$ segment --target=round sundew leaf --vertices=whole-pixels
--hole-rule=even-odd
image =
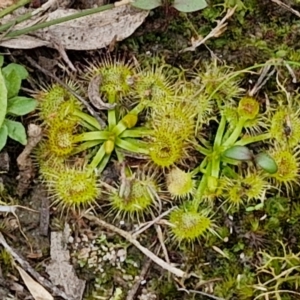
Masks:
[[[172,6],[178,10],[178,11],[187,13],[192,12],[193,12],[204,9],[206,6],[207,8],[207,2],[204,0],[175,0]]]
[[[277,173],[278,167],[275,161],[271,156],[264,152],[260,152],[262,153],[257,154],[254,158],[255,163],[259,166],[265,171],[271,174]]]
[[[248,161],[252,159],[252,153],[247,147],[238,145],[230,148],[223,152],[223,156],[227,158],[232,159],[239,161]]]
[[[145,10],[151,10],[163,4],[161,0],[137,0],[130,4],[133,6],[137,8],[139,8]]]

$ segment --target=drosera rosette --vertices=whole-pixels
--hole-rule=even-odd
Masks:
[[[194,80],[187,82],[187,81],[179,85],[179,87],[176,92],[176,97],[186,103],[188,103],[188,107],[192,107],[192,115],[196,115],[196,122],[198,127],[200,127],[204,124],[208,124],[210,120],[215,118],[215,107],[216,103],[215,103],[214,99],[210,98],[206,93],[202,91],[196,83],[195,84]]]
[[[196,191],[195,182],[194,176],[192,172],[186,172],[177,167],[173,167],[173,168],[169,170],[167,174],[165,175],[165,179],[167,190],[170,194],[173,199],[187,199],[194,195],[195,191]]]
[[[56,168],[51,168],[43,171],[46,179],[45,182],[48,188],[52,202],[52,206],[54,206],[62,212],[67,211],[78,211],[82,209],[93,208],[98,205],[97,201],[101,194],[101,186],[100,181],[96,172],[92,172],[86,165],[76,166],[71,167],[66,163],[60,165],[60,169]]]
[[[147,102],[149,106],[156,106],[164,103],[166,99],[170,99],[174,95],[175,87],[174,82],[171,78],[171,76],[167,74],[166,70],[165,65],[159,67],[154,65],[149,69],[138,69],[137,73],[134,78],[134,87],[132,95],[135,100]]]
[[[151,135],[149,143],[149,151],[150,161],[156,166],[163,168],[167,168],[172,166],[176,164],[184,164],[185,160],[188,156],[188,150],[191,145],[186,141],[182,137],[177,131],[170,127],[166,126],[161,126],[155,129]]]
[[[35,98],[38,102],[38,115],[44,122],[47,126],[54,118],[58,118],[61,120],[68,118],[73,119],[77,119],[71,114],[76,110],[80,110],[82,104],[72,94],[59,84],[53,84],[43,89],[43,90],[38,93],[36,93]],[[71,81],[68,81],[66,84],[73,90],[79,93],[79,86]]]
[[[185,242],[192,243],[198,240],[202,237],[204,237],[209,233],[216,234],[215,229],[214,231],[215,225],[212,216],[211,210],[208,208],[196,207],[192,201],[188,201],[179,207],[175,209],[170,213],[168,223],[170,227],[170,234],[173,240],[179,244]]]
[[[75,138],[74,133],[76,129],[76,122],[72,120],[67,120],[69,119],[61,120],[58,116],[50,121],[46,130],[46,138],[45,142],[48,147],[48,151],[54,155],[58,157],[63,157],[68,158],[76,148],[76,142]]]
[[[49,152],[49,147],[45,140],[42,140],[37,146],[34,150],[32,156],[34,164],[38,169],[42,180],[46,182],[50,177],[51,179],[51,174],[57,172],[61,169],[64,168],[65,159],[66,158],[61,156],[61,157],[54,155],[50,150]]]
[[[239,77],[232,72],[228,66],[219,66],[217,60],[210,63],[206,63],[203,67],[200,67],[198,71],[192,74],[194,83],[197,84],[202,91],[202,93],[207,95],[221,103],[227,103],[227,104],[240,97],[243,91],[243,90],[240,86],[240,81]],[[230,76],[232,74],[235,76]]]
[[[232,178],[224,177],[225,183],[223,187],[223,193],[222,198],[226,199],[224,202],[230,211],[234,211],[238,210],[241,206],[245,206],[249,204],[254,201],[264,202],[266,192],[270,186],[267,181],[265,175],[259,172],[251,172],[249,170],[245,176],[240,175],[240,176],[236,178]]]
[[[153,128],[157,128],[158,131],[160,127],[171,128],[175,132],[180,133],[181,138],[185,140],[194,140],[195,131],[196,123],[196,114],[194,108],[191,103],[179,98],[180,99],[175,99],[171,102],[167,102],[159,106],[154,106],[151,111],[150,116],[151,122]]]
[[[152,211],[161,207],[160,198],[161,189],[159,181],[160,175],[152,169],[146,170],[145,168],[141,168],[133,172],[127,167],[126,170],[121,172],[120,184],[116,188],[112,188],[108,195],[110,210],[109,214],[113,214],[115,218],[119,217],[123,219],[130,218],[130,219],[134,218],[138,220],[142,219]]]
[[[129,93],[131,92],[135,73],[134,66],[131,62],[125,62],[125,59],[113,58],[107,54],[99,60],[91,62],[85,71],[83,78],[90,82],[94,78],[100,75],[99,92],[104,101],[105,99],[109,104],[119,103],[123,101],[128,100]]]
[[[273,113],[272,118],[268,117],[268,122],[271,123],[269,132],[271,138],[275,139],[277,143],[283,146],[287,144],[287,142],[290,147],[294,147],[299,144],[300,138],[300,109],[293,109],[289,106],[281,106]]]
[[[276,146],[269,152],[277,165],[277,172],[273,174],[270,174],[269,178],[270,178],[272,183],[276,188],[281,189],[282,186],[285,186],[287,193],[293,193],[294,187],[300,185],[300,175],[299,171],[300,163],[300,148],[296,147],[292,149],[288,148],[283,148],[278,145],[274,145]]]

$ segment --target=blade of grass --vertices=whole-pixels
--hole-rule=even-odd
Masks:
[[[31,0],[21,0],[16,3],[12,5],[11,5],[4,9],[0,11],[0,19],[5,16],[11,13],[17,9],[31,2]]]

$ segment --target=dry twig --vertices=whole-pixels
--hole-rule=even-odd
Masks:
[[[86,214],[83,214],[83,217],[110,231],[114,232],[118,234],[124,238],[136,247],[145,255],[162,268],[168,271],[178,277],[183,278],[181,277],[186,277],[187,274],[181,270],[169,264],[157,256],[152,252],[150,250],[143,246],[129,233],[110,224],[109,224],[102,220],[94,216]]]
[[[198,38],[194,39],[192,37],[192,45],[191,47],[187,47],[179,52],[195,51],[197,47],[203,44],[208,40],[214,37],[218,37],[225,31],[227,26],[227,22],[226,22],[234,13],[236,9],[236,5],[235,7],[228,9],[226,14],[221,21],[217,21],[217,26],[211,30],[211,31],[207,36],[203,38],[199,36]]]
[[[279,0],[270,0],[280,6],[289,11],[298,17],[300,17],[300,12],[299,12],[296,10],[292,8],[286,4]]]

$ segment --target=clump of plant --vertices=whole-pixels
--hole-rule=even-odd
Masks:
[[[215,296],[248,299],[260,296],[254,284],[256,275],[254,267],[259,259],[255,250],[267,245],[271,240],[282,239],[287,230],[282,226],[288,216],[289,202],[293,200],[284,197],[288,195],[293,197],[297,194],[299,177],[298,123],[297,96],[285,94],[283,84],[278,84],[278,90],[270,104],[262,101],[260,90],[266,82],[266,66],[273,66],[277,72],[283,72],[286,68],[275,60],[259,66],[263,69],[253,89],[246,92],[241,86],[242,74],[258,66],[236,72],[230,72],[224,66],[219,68],[216,62],[199,67],[194,73],[182,74],[180,79],[166,76],[162,68],[143,69],[121,60],[106,59],[102,62],[94,63],[89,66],[78,89],[83,97],[88,98],[100,117],[100,121],[65,89],[55,86],[36,95],[40,104],[39,109],[46,135],[37,152],[37,160],[44,180],[48,185],[54,204],[60,208],[75,210],[91,207],[97,213],[99,207],[109,219],[147,221],[171,208],[166,220],[158,221],[169,229],[162,232],[168,234],[166,245],[180,245],[190,260],[194,248],[201,247],[201,254],[196,256],[193,268],[204,277],[217,278],[211,289]],[[204,273],[197,266],[207,260],[216,261],[216,268],[206,268]],[[56,101],[57,110],[51,109],[44,114],[48,99]],[[223,274],[222,267],[232,266],[236,268],[234,274]],[[267,79],[272,80],[271,74]]]
[[[0,115],[0,152],[6,144],[8,137],[24,145],[27,143],[26,131],[22,123],[14,120],[16,117],[23,116],[33,111],[36,107],[37,103],[35,99],[34,99],[19,95],[22,83],[22,80],[24,80],[28,77],[28,73],[23,66],[13,63],[6,65],[8,66],[3,67],[4,60],[3,56],[0,56],[0,67],[2,67],[0,71],[0,108],[1,106]]]

